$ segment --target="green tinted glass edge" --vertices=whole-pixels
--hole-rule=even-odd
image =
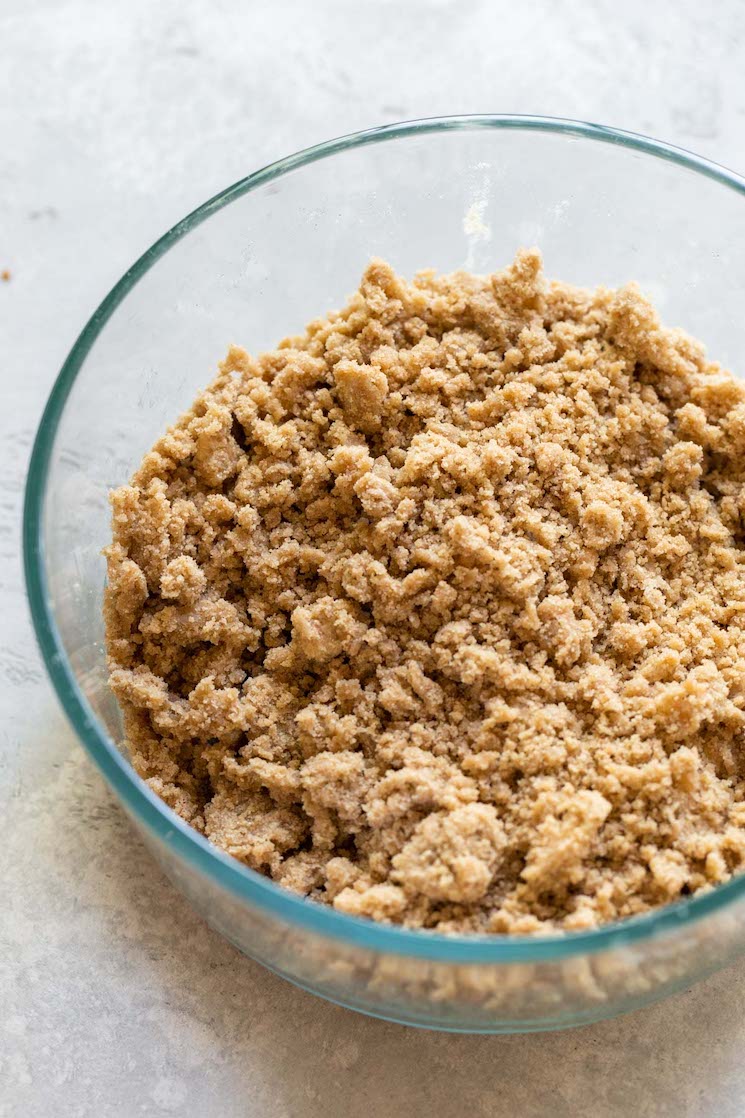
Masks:
[[[311,147],[263,168],[211,198],[172,227],[133,264],[100,304],[76,340],[53,386],[34,441],[27,478],[23,518],[24,570],[32,620],[45,665],[64,709],[82,743],[127,809],[159,840],[198,871],[240,899],[293,924],[375,951],[455,963],[542,962],[619,947],[673,931],[716,912],[745,895],[745,875],[701,895],[648,914],[588,931],[546,936],[450,936],[389,926],[346,915],[293,894],[223,854],[176,816],[138,777],[99,722],[79,688],[67,660],[50,607],[43,561],[43,515],[47,473],[56,431],[68,395],[85,358],[108,319],[136,283],[170,247],[209,216],[259,186],[289,172],[348,149],[418,135],[455,130],[497,129],[546,132],[622,146],[679,165],[745,195],[745,180],[733,172],[684,150],[640,135],[594,124],[548,117],[483,115],[434,118],[393,124],[352,134]]]

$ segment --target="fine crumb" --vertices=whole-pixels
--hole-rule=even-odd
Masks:
[[[745,390],[682,332],[665,329],[637,287],[590,291],[544,280],[539,252],[531,249],[494,276],[420,274],[407,283],[380,260],[372,261],[349,305],[256,359],[233,346],[213,383],[146,456],[130,484],[115,491],[105,604],[112,687],[122,707],[133,765],[165,802],[223,850],[287,887],[347,913],[440,931],[514,933],[585,928],[635,914],[725,880],[745,862]]]
[[[9,282],[11,279],[11,272],[7,269],[3,269],[0,273],[0,279],[4,282]]]

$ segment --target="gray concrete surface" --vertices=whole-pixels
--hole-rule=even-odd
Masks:
[[[533,1037],[481,1038],[420,1033],[356,1016],[301,993],[242,957],[193,914],[151,863],[67,727],[44,675],[28,622],[19,562],[19,514],[27,454],[44,399],[75,334],[108,288],[156,235],[211,193],[271,159],[333,135],[394,119],[457,112],[546,113],[601,121],[667,138],[745,172],[745,8],[739,1],[553,0],[507,4],[490,0],[251,2],[220,0],[0,0],[0,268],[12,273],[0,286],[0,698],[0,1114],[25,1116],[202,1114],[270,1118],[380,1118],[463,1115],[740,1117],[745,1111],[745,962],[662,1005],[580,1031]]]

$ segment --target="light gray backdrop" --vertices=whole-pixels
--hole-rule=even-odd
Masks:
[[[29,1116],[201,1114],[223,1118],[375,1118],[514,1115],[600,1118],[620,1115],[738,1118],[745,1112],[745,963],[660,1006],[580,1031],[531,1037],[485,1038],[427,1034],[369,1020],[312,999],[242,957],[195,916],[150,862],[70,733],[45,677],[29,626],[20,573],[19,516],[27,454],[43,402],[75,334],[109,287],[158,234],[207,196],[266,162],[336,134],[402,118],[463,112],[514,112],[561,115],[603,122],[667,138],[745,172],[745,6],[738,0],[513,1],[441,0],[269,2],[198,0],[0,0],[0,268],[12,273],[0,286],[0,899],[0,1114]]]

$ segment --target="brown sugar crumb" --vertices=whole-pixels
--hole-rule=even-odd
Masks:
[[[588,291],[544,280],[538,251],[521,251],[510,268],[492,276],[420,274],[409,284],[375,260],[346,307],[256,359],[233,347],[213,383],[145,458],[131,482],[114,493],[106,611],[112,687],[122,706],[133,765],[167,803],[226,852],[289,888],[354,915],[445,931],[510,933],[586,927],[637,913],[722,881],[744,868],[745,844],[745,389],[681,332],[666,330],[637,288]]]
[[[9,282],[11,279],[11,273],[9,269],[3,269],[0,273],[0,279],[4,282]]]

